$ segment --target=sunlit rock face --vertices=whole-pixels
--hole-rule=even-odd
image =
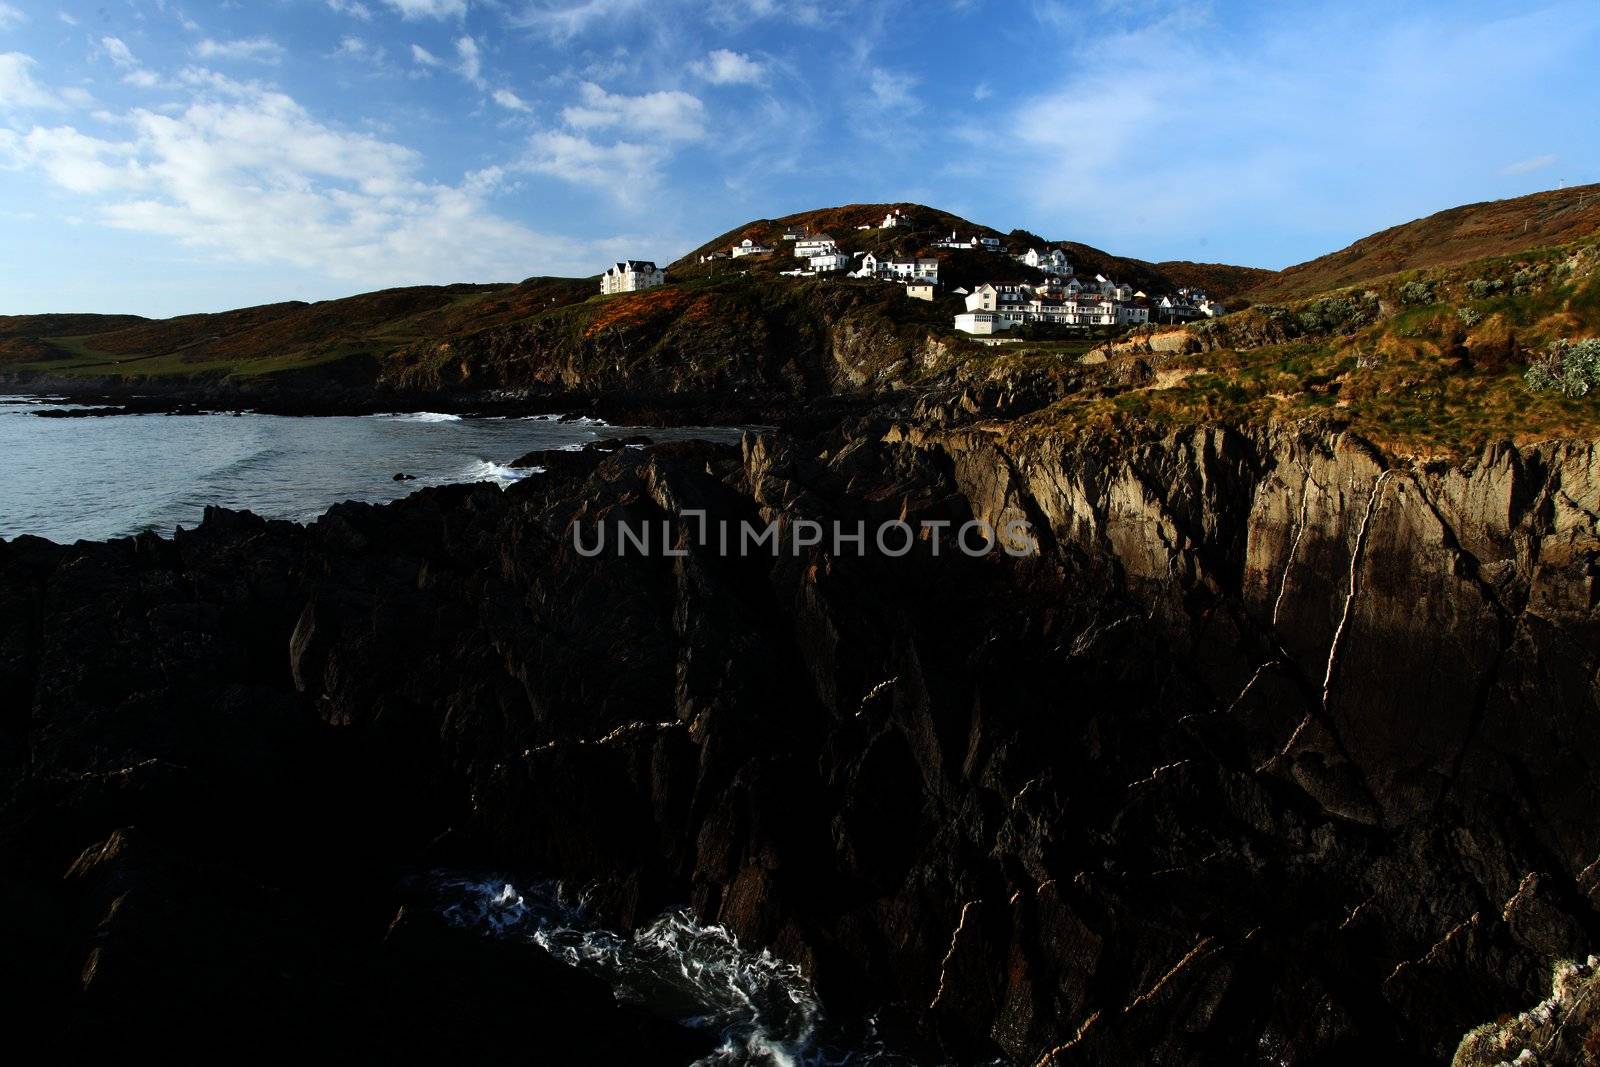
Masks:
[[[592,887],[590,906],[611,927],[638,927],[678,904],[801,966],[832,1013],[873,1015],[931,1057],[1069,1063],[1308,1061],[1394,1054],[1444,1061],[1475,1027],[1550,997],[1552,967],[1595,946],[1596,785],[1600,466],[1590,445],[1496,446],[1466,466],[1399,466],[1358,439],[1306,432],[1206,430],[1121,444],[1000,435],[874,420],[808,439],[750,435],[741,448],[689,444],[526,457],[541,472],[510,485],[431,489],[390,507],[342,506],[308,529],[219,512],[179,538],[63,548],[27,540],[0,546],[0,679],[6,692],[7,890],[33,918],[17,951],[68,981],[28,993],[42,1019],[105,1020],[166,1010],[149,988],[183,987],[204,1004],[264,982],[321,996],[284,930],[338,930],[336,965],[357,969],[380,942],[408,869],[522,869]],[[1035,555],[834,551],[727,553],[692,536],[699,523],[967,522],[1028,523]],[[227,912],[249,955],[137,952],[144,930],[186,929],[184,917],[115,905],[123,883],[133,903],[160,885]],[[665,524],[683,553],[583,554],[572,529]],[[122,973],[117,999],[84,993]],[[330,884],[363,890],[329,910]]]

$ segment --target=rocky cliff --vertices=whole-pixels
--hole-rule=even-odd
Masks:
[[[1600,458],[1591,444],[1492,447],[1466,465],[1399,466],[1360,439],[1307,429],[1201,430],[1116,441],[877,419],[805,439],[752,435],[740,450],[684,445],[529,457],[545,471],[511,487],[433,489],[386,508],[342,505],[308,529],[219,512],[179,537],[60,547],[29,539],[0,544],[0,748],[13,789],[1,825],[8,951],[42,979],[12,993],[38,1023],[108,1028],[172,1016],[171,991],[226,1018],[344,997],[346,1038],[406,1001],[354,991],[383,952],[404,872],[440,864],[524,870],[596,886],[591,903],[609,921],[632,925],[679,901],[804,965],[837,1013],[871,1013],[905,1045],[967,1061],[999,1052],[1019,1063],[1448,1061],[1467,1032],[1545,999],[1555,967],[1596,947],[1600,698]],[[925,540],[903,557],[825,544],[787,554],[726,555],[696,537],[697,515],[738,523],[1027,520],[1038,554],[971,557]],[[684,554],[581,555],[574,526],[672,532]],[[657,1039],[612,1027],[661,1062],[683,1062]]]

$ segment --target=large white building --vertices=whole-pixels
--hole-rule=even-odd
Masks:
[[[884,218],[880,227],[882,229],[890,229],[910,225],[910,218],[902,212],[896,209],[888,213]]]
[[[665,272],[650,261],[621,261],[616,263],[603,274],[601,280],[601,291],[604,295],[642,290],[665,284]]]
[[[807,258],[831,254],[838,251],[836,241],[828,234],[818,234],[809,236],[796,240],[794,247],[794,255],[798,258]]]
[[[989,335],[1026,324],[1039,323],[1072,326],[1118,326],[1135,325],[1150,321],[1150,308],[1146,303],[1133,299],[1130,288],[1106,281],[1103,293],[1100,286],[1084,286],[1075,281],[1065,285],[1047,283],[1036,286],[1023,283],[987,283],[977,287],[965,297],[966,312],[955,316],[955,329],[974,335]],[[1126,300],[1118,294],[1127,292]]]
[[[939,260],[934,257],[904,258],[880,258],[869,252],[862,259],[862,265],[853,276],[860,278],[877,278],[895,281],[928,281],[937,284],[939,273]]]
[[[808,268],[811,273],[827,273],[848,270],[852,261],[850,256],[836,250],[831,252],[808,256]]]

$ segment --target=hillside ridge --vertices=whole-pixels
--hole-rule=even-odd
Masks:
[[[1456,206],[1365,236],[1346,247],[1275,273],[1242,294],[1255,303],[1301,298],[1373,281],[1407,270],[1449,266],[1487,257],[1518,254],[1532,248],[1565,244],[1600,233],[1600,183]]]

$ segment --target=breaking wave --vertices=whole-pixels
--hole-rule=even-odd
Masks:
[[[463,420],[462,415],[434,412],[420,412],[402,413],[385,413],[376,417],[400,421],[431,423],[458,422]]]
[[[432,884],[445,921],[490,936],[536,943],[560,961],[607,980],[619,1001],[635,1004],[652,1013],[716,1035],[719,1046],[694,1067],[915,1067],[914,1062],[885,1049],[869,1024],[851,1035],[830,1026],[816,993],[798,966],[764,951],[747,950],[726,927],[701,924],[687,911],[671,911],[631,934],[608,930],[586,919],[584,906],[565,897],[559,883],[514,884],[503,879],[441,875]]]
[[[462,480],[476,482],[492,482],[503,487],[543,471],[541,467],[514,467],[486,460],[481,460],[468,470]]]

